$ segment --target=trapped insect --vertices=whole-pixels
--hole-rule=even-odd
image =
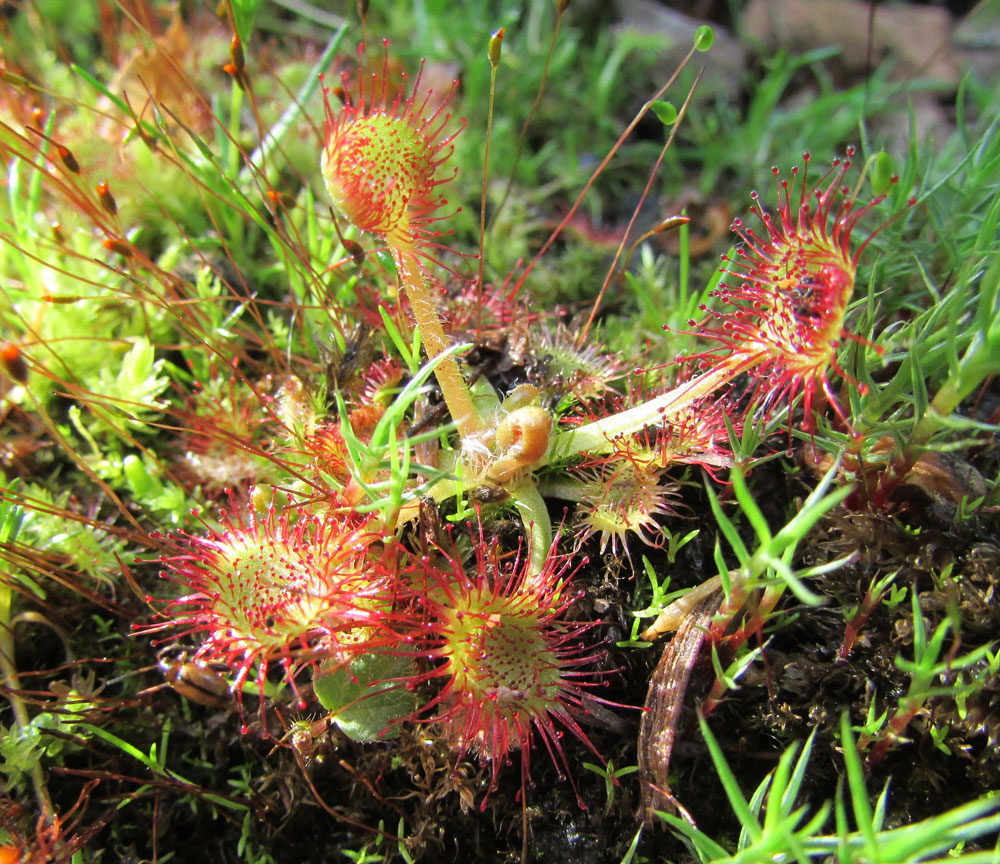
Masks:
[[[168,651],[163,651],[157,663],[164,674],[166,684],[189,701],[210,707],[223,707],[230,703],[232,696],[230,686],[223,674],[227,668],[221,664],[189,659],[188,652],[182,651],[171,656]]]

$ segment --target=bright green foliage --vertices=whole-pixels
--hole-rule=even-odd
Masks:
[[[56,711],[35,713],[29,725],[21,727],[14,723],[9,726],[0,725],[0,774],[4,774],[8,790],[23,796],[31,779],[32,772],[42,759],[48,764],[63,765],[67,756],[78,752],[80,745],[75,735],[84,719],[95,707],[94,697],[91,691],[94,681],[92,676],[89,680],[80,679],[60,693]],[[77,687],[88,692],[82,693]]]
[[[238,34],[244,43],[250,43],[254,20],[263,0],[232,0],[232,11]]]
[[[56,498],[48,488],[28,483],[22,489],[26,506],[18,541],[44,554],[66,555],[71,569],[101,583],[108,584],[116,578],[120,569],[115,556],[130,557],[123,540],[91,523],[80,514],[74,514],[69,507],[70,492],[63,492]],[[38,575],[45,575],[43,567]]]
[[[913,864],[953,850],[944,860],[972,864],[995,861],[995,852],[961,852],[963,844],[994,833],[1000,828],[1000,800],[987,797],[919,822],[894,829],[884,829],[888,787],[881,793],[876,810],[871,808],[858,754],[845,717],[841,730],[848,781],[846,789],[841,784],[836,799],[810,809],[799,798],[807,773],[814,738],[810,738],[796,759],[796,745],[784,751],[778,765],[761,783],[749,800],[743,795],[717,741],[703,719],[701,729],[717,772],[723,784],[729,803],[741,826],[738,846],[731,851],[674,814],[658,814],[683,839],[702,863],[717,862],[731,864],[769,864],[780,860],[823,861],[835,854],[838,861],[860,864]],[[822,834],[834,813],[836,834]],[[851,830],[849,813],[857,826]]]
[[[92,378],[84,380],[84,386],[100,396],[91,409],[102,419],[106,411],[119,419],[120,427],[116,424],[115,428],[137,429],[144,427],[158,416],[166,404],[159,398],[169,385],[169,379],[162,374],[164,361],[155,359],[154,347],[147,339],[138,338],[121,357],[109,358],[110,362],[102,366]]]

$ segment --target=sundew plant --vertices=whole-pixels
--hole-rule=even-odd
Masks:
[[[734,101],[720,94],[714,27],[694,21],[671,71],[658,70],[655,39],[565,1],[313,5],[227,0],[218,6],[47,2],[13,8],[0,27],[0,155],[5,166],[0,213],[0,468],[0,670],[3,674],[0,861],[354,861],[484,860],[992,861],[999,823],[1000,655],[998,633],[1000,353],[1000,140],[994,81],[970,71],[952,94],[881,67],[835,86],[832,51],[762,59]],[[945,108],[942,134],[928,136],[905,106],[932,91]],[[764,163],[732,156],[749,140],[774,144]]]

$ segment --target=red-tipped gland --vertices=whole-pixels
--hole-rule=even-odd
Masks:
[[[420,73],[407,97],[405,81],[390,100],[388,82],[388,54],[386,48],[381,73],[368,74],[369,86],[365,86],[359,51],[359,81],[357,99],[347,97],[343,109],[334,111],[325,89],[326,139],[322,159],[322,172],[329,193],[337,209],[358,228],[386,239],[390,244],[418,242],[437,236],[426,227],[441,217],[434,214],[446,203],[437,188],[455,175],[440,176],[440,169],[452,153],[452,142],[462,127],[454,128],[446,107],[455,87],[441,98],[421,89]]]

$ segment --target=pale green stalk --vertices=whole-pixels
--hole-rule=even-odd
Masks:
[[[646,427],[662,424],[665,415],[675,413],[717,390],[724,384],[763,361],[766,355],[740,359],[736,362],[722,361],[719,366],[650,400],[632,408],[601,419],[574,430],[560,432],[554,438],[552,448],[553,458],[564,458],[586,453],[598,453],[610,451],[615,439],[642,431]]]

